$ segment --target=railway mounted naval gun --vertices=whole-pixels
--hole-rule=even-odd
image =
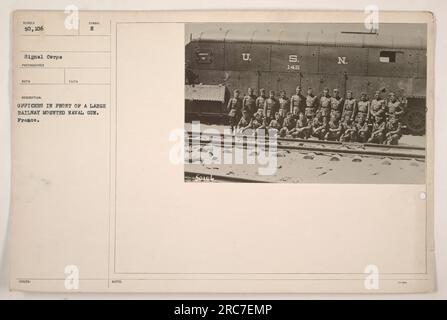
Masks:
[[[185,49],[186,71],[186,118],[190,120],[215,115],[215,121],[222,121],[226,113],[226,103],[234,89],[240,89],[243,95],[248,88],[272,90],[286,90],[288,96],[294,94],[296,86],[300,85],[305,93],[308,87],[312,87],[315,94],[320,94],[326,86],[331,90],[337,88],[343,93],[350,89],[358,100],[361,92],[367,92],[369,99],[379,90],[384,98],[393,91],[401,100],[404,111],[402,123],[406,133],[420,135],[425,133],[427,68],[426,45],[426,37],[417,35],[396,33],[391,35],[374,32],[339,31],[335,32],[290,32],[285,28],[276,32],[260,31],[256,29],[243,32],[220,28],[219,31],[209,34],[203,32],[195,37],[191,34]]]

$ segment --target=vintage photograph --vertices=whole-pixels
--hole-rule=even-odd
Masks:
[[[425,24],[383,23],[369,29],[365,24],[313,23],[190,23],[185,25],[185,182],[248,182],[413,184],[425,184],[425,145],[427,74],[427,28]]]
[[[442,70],[440,42],[442,16],[426,11],[385,11],[385,7],[363,6],[354,11],[312,11],[287,9],[203,10],[192,11],[154,10],[17,10],[9,13],[11,30],[5,43],[10,44],[10,59],[5,59],[10,78],[7,122],[10,126],[10,157],[5,242],[8,253],[3,287],[17,295],[58,294],[102,293],[164,295],[231,295],[264,294],[271,297],[301,294],[352,297],[373,295],[433,297],[437,292],[445,265],[437,264],[440,249],[435,247],[435,229],[447,230],[440,222],[435,188],[443,178],[432,164],[444,150],[434,143],[434,112],[442,122],[442,87],[435,96],[435,70]],[[188,312],[171,309],[169,319]],[[436,75],[436,83],[445,83],[442,72]],[[442,141],[442,124],[435,131]]]

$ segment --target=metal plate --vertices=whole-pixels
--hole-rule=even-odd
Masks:
[[[277,72],[306,73],[314,73],[318,72],[318,46],[292,45],[272,45],[271,58],[271,71]]]
[[[366,75],[367,69],[367,59],[368,49],[364,48],[340,47],[325,47],[320,47],[319,62],[319,72],[321,73],[333,75],[340,75],[345,72],[349,75]]]
[[[186,45],[185,58],[187,62],[189,62],[191,68],[195,69],[216,70],[224,70],[224,47],[223,43],[215,42],[211,42],[193,41]]]
[[[368,67],[368,75],[375,76],[407,77],[416,77],[418,68],[418,54],[419,50],[403,49],[395,50],[391,49],[373,48],[369,48]],[[380,62],[380,51],[392,51],[396,52],[396,61],[387,63]]]
[[[225,69],[235,71],[270,71],[270,52],[271,46],[268,44],[235,43],[234,43],[225,43]]]

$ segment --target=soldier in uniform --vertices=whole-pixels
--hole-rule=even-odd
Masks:
[[[324,88],[322,95],[320,99],[319,111],[323,117],[328,117],[330,116],[331,102],[331,97],[329,94],[329,90],[328,88]]]
[[[313,93],[313,89],[309,87],[307,92],[306,103],[305,114],[306,118],[311,119],[315,118],[317,103],[317,95],[316,97]]]
[[[257,110],[256,105],[256,100],[257,98],[255,94],[254,96],[254,91],[252,88],[248,88],[247,90],[247,94],[243,99],[242,104],[242,108],[243,110],[247,110],[249,113],[252,117]]]
[[[263,118],[261,113],[257,111],[251,119],[250,123],[246,127],[241,130],[242,133],[251,134],[255,134],[256,130],[257,130],[262,126],[263,122]]]
[[[370,129],[369,124],[364,117],[357,117],[356,127],[358,138],[358,142],[364,143],[367,142],[370,136]]]
[[[269,123],[271,119],[273,119],[275,113],[279,111],[279,106],[277,101],[275,97],[275,93],[272,89],[269,93],[269,97],[265,100],[264,109],[264,116],[267,123],[268,124]]]
[[[292,115],[292,113],[288,112],[286,117],[284,120],[283,125],[279,133],[281,137],[284,137],[290,133],[295,128],[296,124],[296,122]]]
[[[370,116],[370,120],[374,121],[376,116],[384,117],[385,113],[385,102],[381,97],[380,91],[376,91],[374,96],[371,102]]]
[[[261,110],[264,112],[265,101],[267,98],[266,94],[266,90],[262,88],[260,90],[260,95],[256,100],[255,104],[258,111]]]
[[[295,120],[298,120],[299,118],[299,114],[303,113],[304,115],[304,112],[300,112],[298,108],[294,108],[292,112],[292,115]]]
[[[305,112],[306,104],[306,97],[304,97],[301,93],[301,88],[299,85],[296,89],[296,94],[291,97],[290,102],[290,112],[291,112],[298,117],[299,113],[303,113]]]
[[[286,97],[286,92],[285,90],[281,90],[280,92],[280,96],[278,100],[279,105],[279,109],[280,115],[284,118],[289,111],[290,107],[290,99]]]
[[[358,121],[359,123],[359,118],[363,118],[362,124],[364,121],[369,122],[370,114],[370,103],[368,100],[366,92],[361,92],[361,97],[357,104],[357,114],[355,118],[357,123]]]
[[[343,104],[343,98],[339,95],[339,91],[338,89],[334,89],[333,92],[333,96],[331,99],[331,117],[334,116],[339,120],[341,119],[341,116]]]
[[[341,143],[342,142],[356,142],[357,140],[357,129],[353,121],[350,117],[346,117],[344,123],[342,124],[343,128],[343,133],[340,138]]]
[[[386,135],[386,123],[384,120],[384,116],[382,115],[376,115],[375,118],[372,129],[371,137],[369,138],[368,142],[381,144],[384,142]]]
[[[251,120],[251,116],[250,112],[246,109],[242,109],[242,116],[238,123],[237,130],[239,132],[243,132],[244,129],[250,124]]]
[[[227,110],[229,111],[228,117],[229,115],[229,122],[232,132],[234,132],[235,131],[241,117],[242,113],[241,114],[242,108],[242,100],[239,96],[240,92],[237,88],[233,93],[233,98],[230,99],[227,106]]]
[[[274,135],[278,133],[282,127],[281,114],[278,112],[275,113],[275,118],[271,120],[268,126],[269,135],[270,134],[274,134]]]
[[[312,131],[311,135],[314,137],[318,138],[319,140],[323,140],[328,131],[328,117],[318,117],[318,116],[314,118],[312,125]]]
[[[261,119],[261,123],[262,122],[264,118],[263,113],[264,112],[263,109],[258,109],[258,111],[253,115],[252,120],[255,116],[259,115]]]
[[[400,139],[402,135],[401,130],[401,124],[399,120],[395,114],[391,114],[388,121],[386,125],[386,131],[387,131],[385,139],[385,144],[390,145],[397,145],[399,140]]]
[[[324,140],[334,141],[338,141],[340,138],[342,134],[342,129],[343,129],[339,120],[336,116],[336,114],[332,115],[328,125],[328,131],[325,136]]]
[[[296,122],[296,125],[294,129],[293,129],[289,132],[294,138],[307,139],[310,137],[311,131],[312,126],[310,121],[307,120],[303,113],[299,113],[299,118]]]
[[[342,119],[344,119],[344,121],[348,121],[348,117],[352,122],[355,118],[357,111],[357,101],[353,97],[352,91],[348,90],[346,94],[346,98],[344,104],[342,114]]]
[[[394,115],[397,120],[399,120],[404,111],[402,107],[401,106],[401,102],[398,100],[393,92],[391,92],[389,96],[389,100],[387,106],[387,116]]]

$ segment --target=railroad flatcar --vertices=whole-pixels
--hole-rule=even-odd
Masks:
[[[425,130],[427,61],[426,56],[426,43],[422,41],[405,41],[396,36],[391,38],[378,35],[367,35],[351,33],[342,33],[331,35],[323,34],[306,34],[289,37],[284,42],[282,32],[275,38],[257,38],[254,31],[250,37],[231,37],[231,30],[223,31],[221,36],[208,37],[204,34],[190,39],[185,48],[186,70],[189,83],[226,86],[225,101],[234,89],[240,89],[244,95],[248,87],[278,91],[284,89],[289,97],[294,93],[297,85],[302,86],[304,95],[307,87],[311,87],[317,95],[327,86],[330,90],[337,88],[343,93],[350,89],[358,99],[361,92],[367,92],[370,98],[378,89],[384,93],[394,92],[402,101],[406,111],[402,118],[403,124],[411,134],[423,134]],[[216,110],[221,113],[223,109],[220,105]]]

